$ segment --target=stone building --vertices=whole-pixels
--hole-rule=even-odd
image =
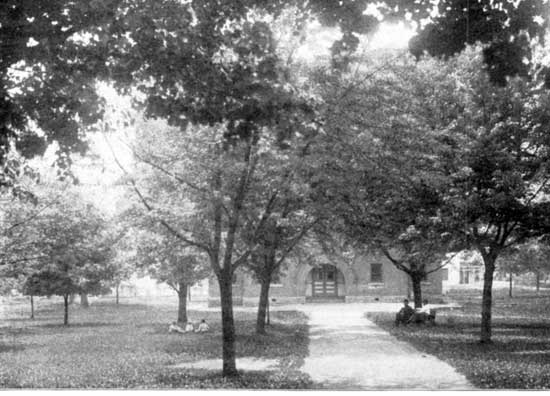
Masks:
[[[314,258],[305,259],[301,261],[290,261],[279,282],[272,284],[270,290],[270,303],[277,304],[316,302],[354,302],[399,301],[405,297],[413,295],[408,275],[399,270],[383,255],[374,253],[354,254],[340,252],[332,254],[316,254]],[[242,270],[237,272],[234,278],[233,295],[235,305],[257,305],[260,291],[260,285],[251,275]],[[428,276],[422,286],[423,296],[440,296],[442,292],[442,271],[436,271]],[[219,305],[219,289],[216,279],[212,278],[209,285],[209,305]]]

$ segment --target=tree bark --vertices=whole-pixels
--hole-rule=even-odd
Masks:
[[[259,302],[257,317],[256,326],[256,334],[265,334],[265,329],[267,313],[269,298],[270,279],[265,279],[261,281],[261,286]]]
[[[513,275],[511,271],[509,274],[509,297],[512,298],[513,296]]]
[[[495,264],[496,258],[491,255],[483,255],[485,268],[484,275],[484,281],[482,301],[481,326],[480,343],[491,343],[491,328],[492,294],[493,277],[495,268]]]
[[[416,275],[417,274],[413,274],[409,277],[411,277],[413,291],[414,303],[415,308],[421,308],[422,306],[422,293],[421,286],[422,276]]]
[[[64,300],[64,325],[68,325],[68,315],[69,299],[69,295],[66,294],[63,296]]]
[[[180,282],[178,286],[178,317],[177,322],[183,324],[187,323],[187,293],[188,287],[186,283]]]
[[[223,268],[218,279],[220,289],[220,293],[222,316],[222,328],[223,350],[222,356],[223,358],[223,366],[222,375],[225,377],[233,377],[239,375],[236,368],[235,347],[235,332],[233,312],[232,289],[232,274],[230,270],[226,268]]]
[[[87,308],[89,307],[89,303],[87,294],[85,293],[80,293],[80,304],[82,308]]]
[[[32,293],[30,296],[31,311],[31,315],[30,318],[33,319],[34,319],[34,299]]]

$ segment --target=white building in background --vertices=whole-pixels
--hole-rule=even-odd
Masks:
[[[119,288],[119,298],[144,297],[175,297],[176,295],[175,291],[165,283],[160,283],[148,276],[140,277],[133,275],[130,279],[122,283]],[[191,287],[188,294],[188,299],[191,301],[208,301],[208,279],[204,279]]]
[[[483,284],[483,262],[480,256],[477,252],[463,251],[452,258],[448,265],[443,270],[443,286],[444,290],[448,290],[452,288],[458,288],[462,287],[466,288],[471,287],[475,287]]]
[[[452,290],[456,291],[474,289],[482,289],[484,277],[484,265],[481,255],[476,251],[463,251],[456,255],[442,270],[443,282],[442,281],[443,293],[447,293]],[[494,275],[493,286],[495,288],[508,287],[508,283],[505,279],[499,280],[498,268]]]

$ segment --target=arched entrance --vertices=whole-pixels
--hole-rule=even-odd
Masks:
[[[313,268],[310,273],[311,285],[311,298],[336,298],[345,295],[344,280],[342,273],[338,270],[336,266],[328,264],[324,264],[320,266]]]

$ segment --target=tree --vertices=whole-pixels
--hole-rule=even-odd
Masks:
[[[482,0],[476,1],[462,0],[460,1],[442,1],[437,4],[437,15],[420,29],[419,34],[410,41],[410,48],[413,54],[420,57],[425,51],[434,56],[450,57],[459,53],[469,45],[484,44],[483,57],[491,81],[499,85],[505,85],[508,77],[520,76],[527,77],[534,64],[531,42],[535,39],[544,42],[549,25],[547,0],[526,0],[515,2],[502,0],[494,1]],[[546,68],[545,73],[549,76],[550,69]],[[549,88],[550,80],[546,80],[546,84]]]
[[[126,238],[121,238],[123,239],[113,246],[115,253],[111,264],[113,268],[113,275],[112,284],[115,289],[115,303],[119,305],[119,293],[120,285],[134,274],[136,270],[135,265],[132,261],[132,257],[136,254],[127,244]]]
[[[264,201],[255,200],[260,174],[256,174],[257,169],[263,167],[264,150],[274,144],[280,144],[274,137],[256,132],[245,141],[236,140],[229,145],[224,136],[226,132],[223,126],[204,128],[190,126],[184,130],[169,128],[164,124],[151,122],[138,131],[138,135],[133,152],[140,166],[133,174],[126,176],[139,202],[145,208],[149,221],[178,239],[183,248],[193,247],[207,256],[212,270],[219,280],[222,309],[222,323],[224,327],[224,354],[226,375],[234,375],[234,333],[232,307],[232,280],[235,269],[244,264],[255,249],[256,237],[272,214],[273,208]],[[248,237],[246,242],[238,240],[246,228]],[[265,212],[255,216],[262,203],[266,203]]]
[[[196,249],[182,246],[181,242],[173,235],[164,230],[157,232],[146,230],[140,230],[137,237],[137,249],[135,257],[137,267],[143,269],[153,278],[170,286],[178,294],[178,310],[177,323],[187,323],[187,297],[189,288],[196,283],[206,278],[212,273],[208,263],[208,258],[202,253]]]
[[[547,216],[548,205],[543,198],[547,193],[548,177],[548,139],[544,131],[549,121],[549,92],[540,88],[540,80],[512,78],[505,87],[495,86],[483,70],[480,50],[471,49],[445,63],[427,59],[415,65],[411,72],[399,69],[401,83],[375,85],[372,96],[353,96],[353,89],[345,90],[348,100],[334,94],[340,104],[333,125],[336,145],[344,137],[349,139],[338,153],[350,152],[343,160],[342,169],[346,169],[345,164],[365,164],[357,175],[370,182],[360,184],[350,171],[347,187],[335,182],[332,192],[338,188],[353,197],[340,199],[343,206],[365,201],[372,204],[347,215],[358,214],[356,224],[368,230],[369,224],[384,224],[390,212],[380,212],[378,208],[393,208],[398,217],[403,202],[423,203],[418,207],[405,205],[404,215],[426,210],[424,220],[433,219],[433,225],[427,228],[448,240],[453,251],[472,246],[482,255],[485,269],[480,341],[490,342],[491,331],[492,283],[496,259],[507,249],[530,237],[546,233],[548,229]],[[405,219],[396,223],[407,227],[412,221]],[[386,92],[383,87],[389,87],[398,92]],[[347,117],[341,117],[345,105]],[[392,76],[383,76],[387,80],[392,81]],[[390,185],[390,195],[384,195]],[[374,109],[365,114],[364,108]],[[405,199],[394,200],[401,194]],[[364,112],[354,111],[359,106]],[[344,127],[351,131],[347,136]],[[362,191],[357,186],[366,186]]]
[[[69,295],[73,293],[79,293],[82,289],[76,284],[74,282],[68,274],[56,271],[48,270],[44,270],[32,274],[26,281],[24,287],[24,294],[30,295],[47,296],[58,295],[63,297],[64,303],[64,325],[68,325],[69,315]]]
[[[160,211],[155,203],[142,194],[140,200],[157,218],[161,225],[178,237],[182,244],[196,247],[206,253],[220,286],[222,314],[224,376],[236,375],[234,342],[235,338],[232,303],[232,282],[234,270],[250,256],[252,248],[236,249],[236,243],[249,197],[250,181],[254,176],[264,142],[283,144],[295,134],[295,115],[309,111],[306,101],[299,97],[284,80],[284,68],[275,53],[276,47],[268,24],[248,12],[250,8],[241,3],[236,6],[214,1],[203,3],[152,2],[142,7],[130,8],[120,22],[124,29],[137,21],[160,29],[122,30],[113,35],[113,51],[120,61],[112,67],[119,84],[140,81],[139,88],[144,94],[147,115],[164,118],[177,129],[172,130],[168,146],[155,153],[156,144],[146,146],[151,153],[139,153],[138,158],[156,169],[158,182],[169,177],[170,183],[185,193],[170,203],[180,205],[178,210]],[[196,212],[194,216],[187,214],[185,223],[171,221],[189,206]],[[173,193],[175,188],[166,183],[167,191]],[[175,169],[173,163],[190,165]],[[181,150],[176,157],[171,145]],[[193,162],[185,159],[180,153],[186,153]],[[122,63],[125,70],[117,69]]]
[[[42,295],[67,295],[67,304],[69,295],[77,292],[85,302],[86,294],[101,294],[108,290],[106,282],[112,278],[113,272],[110,263],[112,256],[112,241],[106,221],[92,205],[87,203],[73,190],[65,186],[64,190],[35,216],[33,222],[26,227],[22,236],[25,248],[25,254],[31,254],[33,259],[31,270],[23,273],[31,283],[26,283],[26,292],[32,296],[33,290],[39,290]],[[40,201],[45,197],[52,198],[52,190],[62,189],[63,184],[46,185],[35,192]],[[53,286],[43,286],[49,279],[53,280]],[[59,291],[51,292],[58,287]]]
[[[293,252],[317,221],[312,218],[308,218],[302,210],[294,210],[287,204],[279,219],[271,218],[267,220],[262,230],[255,238],[257,246],[246,263],[246,268],[250,270],[260,284],[260,292],[256,325],[256,334],[265,334],[265,328],[269,299],[269,289],[272,282],[277,281],[283,268],[285,261]]]
[[[509,289],[508,294],[511,299],[513,296],[513,274],[519,275],[523,271],[517,260],[516,256],[518,252],[514,250],[510,249],[504,252],[497,260],[497,268],[504,272],[504,273],[508,273]]]
[[[447,192],[442,194],[445,204],[445,215],[455,219],[457,224],[462,223],[461,231],[469,243],[477,249],[483,258],[485,269],[482,308],[481,342],[490,342],[491,330],[492,283],[496,260],[507,249],[523,242],[528,238],[546,233],[548,229],[547,217],[549,207],[541,198],[546,194],[550,175],[547,171],[549,162],[547,136],[544,131],[548,128],[550,96],[548,91],[538,89],[539,82],[517,78],[509,81],[507,87],[496,87],[491,84],[485,73],[476,69],[479,58],[468,54],[458,60],[455,67],[464,74],[468,88],[463,99],[465,107],[456,121],[441,137],[449,140],[442,146],[447,153],[452,147],[454,155],[441,156],[441,168],[450,181]]]
[[[83,152],[85,145],[82,132],[85,126],[95,123],[101,116],[101,109],[95,87],[95,79],[107,76],[106,64],[108,53],[104,45],[108,34],[106,28],[114,19],[118,6],[123,2],[118,0],[79,1],[54,0],[40,3],[30,0],[5,0],[0,6],[0,45],[3,54],[0,63],[0,106],[3,110],[0,119],[0,161],[3,171],[0,177],[0,185],[7,186],[13,182],[12,174],[18,167],[17,163],[7,164],[7,155],[12,143],[22,155],[27,158],[42,154],[49,143],[57,142],[58,146],[58,164],[67,167],[70,163],[69,152]]]
[[[326,132],[315,149],[318,153],[316,176],[312,182],[317,193],[315,198],[335,220],[330,226],[345,236],[351,244],[362,250],[366,247],[382,252],[395,267],[407,274],[412,283],[416,308],[422,305],[421,282],[448,262],[446,255],[459,247],[447,228],[455,225],[441,216],[440,208],[442,203],[436,190],[444,180],[435,171],[439,165],[430,149],[438,144],[427,120],[436,122],[430,114],[440,114],[428,105],[439,102],[439,93],[432,87],[443,83],[448,77],[433,71],[438,66],[427,61],[418,65],[410,57],[389,52],[382,54],[369,54],[363,59],[357,59],[357,72],[338,75],[322,73],[317,78],[323,82],[319,88],[326,102],[323,112],[323,128]]]
[[[502,267],[509,272],[511,280],[512,274],[535,273],[535,281],[536,291],[538,292],[540,288],[540,283],[541,275],[547,272],[549,268],[550,256],[550,251],[544,240],[540,238],[535,238],[518,245],[505,254],[499,261]],[[510,297],[512,297],[512,284],[510,281]]]
[[[40,267],[41,254],[33,249],[31,240],[29,236],[42,212],[52,205],[51,202],[39,200],[33,191],[36,186],[36,179],[29,176],[35,172],[27,171],[13,175],[12,183],[9,188],[0,187],[0,199],[1,203],[0,216],[0,281],[7,292],[14,290],[22,291],[26,279]],[[34,298],[31,293],[30,297],[31,319],[34,319]],[[26,164],[21,168],[29,168]]]
[[[109,231],[108,237],[110,240],[112,255],[108,266],[111,273],[111,278],[109,285],[115,289],[115,303],[119,305],[119,289],[122,282],[128,280],[137,270],[136,265],[134,260],[136,255],[136,247],[134,231],[132,227],[132,220],[127,211],[121,211],[116,214],[110,220],[107,227]]]

